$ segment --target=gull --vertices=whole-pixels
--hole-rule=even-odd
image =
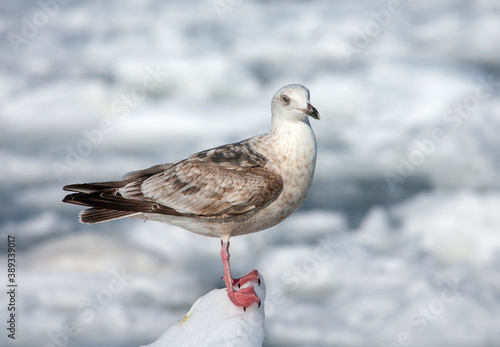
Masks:
[[[230,237],[257,232],[278,224],[298,209],[304,201],[311,185],[315,168],[317,147],[314,133],[309,122],[309,117],[319,120],[320,115],[310,102],[309,90],[300,84],[290,84],[277,91],[271,101],[272,125],[270,132],[238,142],[209,149],[172,163],[161,164],[127,174],[119,181],[67,185],[62,189],[76,193],[65,196],[63,202],[90,207],[79,214],[81,223],[97,223],[129,217],[168,223],[202,235],[221,238],[221,250],[220,254],[224,269],[224,278],[228,296],[233,304],[246,310],[253,303],[261,305],[253,286],[241,287],[246,283],[252,281],[260,283],[258,272],[254,270],[239,279],[231,277],[229,243]]]

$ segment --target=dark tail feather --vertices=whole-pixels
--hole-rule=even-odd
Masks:
[[[126,185],[129,182],[123,181],[111,181],[109,182],[88,183],[80,184],[73,184],[64,186],[62,190],[82,193],[90,193],[104,190],[109,189],[120,188]]]
[[[127,210],[118,210],[110,208],[95,207],[92,206],[96,205],[99,206],[101,203],[107,206],[113,206],[111,202],[105,200],[101,202],[99,198],[101,191],[89,193],[77,193],[69,194],[62,200],[64,202],[87,207],[94,207],[80,212],[80,222],[90,224],[114,220],[132,216],[139,214],[139,212]],[[77,187],[81,185],[73,185]]]
[[[63,200],[63,202],[92,208],[85,210],[80,213],[80,221],[83,223],[98,223],[122,218],[135,216],[144,213],[155,213],[173,215],[179,215],[182,214],[173,209],[155,202],[142,199],[126,199],[121,196],[119,189],[134,181],[138,184],[154,174],[161,172],[171,167],[174,164],[164,164],[151,167],[147,169],[134,172],[127,174],[122,181],[114,181],[66,185],[62,188],[66,191],[75,192],[72,194],[68,194]]]
[[[118,219],[138,215],[142,213],[155,213],[173,215],[181,215],[175,210],[151,201],[143,200],[127,199],[122,197],[116,189],[108,189],[107,190],[97,191],[89,193],[78,193],[68,194],[63,200],[63,202],[92,208],[81,212],[79,220],[83,223],[95,223]]]
[[[122,181],[113,181],[109,182],[88,183],[67,185],[63,189],[67,191],[78,192],[66,195],[62,201],[68,203],[92,208],[82,211],[79,216],[80,222],[90,224],[97,223],[119,219],[139,214],[140,213],[129,209],[123,210],[119,210],[113,209],[113,196],[119,202],[124,200],[120,195],[116,196],[118,189],[126,184]]]
[[[80,218],[80,222],[90,224],[104,222],[133,216],[139,214],[136,212],[126,211],[112,210],[95,208],[91,208],[81,212],[79,216]]]

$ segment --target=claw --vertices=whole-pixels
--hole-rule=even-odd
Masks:
[[[238,288],[241,288],[241,286],[248,282],[255,281],[257,282],[260,287],[260,279],[257,271],[255,269],[248,274],[238,279],[233,279],[232,282],[233,286],[238,286]]]

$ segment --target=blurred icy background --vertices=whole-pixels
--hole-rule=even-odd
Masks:
[[[265,277],[267,288],[266,346],[500,346],[500,4],[497,0],[441,1],[179,1],[33,1],[5,0],[0,6],[0,180],[1,264],[5,264],[6,234],[14,235],[18,243],[18,330],[15,346],[134,346],[154,341],[173,321],[180,319],[197,297],[223,284],[218,240],[205,238],[163,224],[128,220],[90,226],[77,223],[79,208],[61,203],[64,183],[119,179],[123,173],[176,159],[208,147],[242,139],[267,130],[270,122],[270,100],[275,91],[287,83],[302,83],[311,90],[311,100],[321,113],[322,121],[313,123],[319,146],[317,173],[308,200],[298,213],[272,230],[232,239],[232,262],[236,276],[257,268]],[[0,296],[0,320],[7,320],[5,294]],[[13,345],[2,323],[0,345]],[[5,265],[0,274],[6,284]]]

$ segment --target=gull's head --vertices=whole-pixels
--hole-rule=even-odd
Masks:
[[[316,108],[311,105],[309,98],[309,90],[305,87],[299,84],[290,84],[277,91],[272,100],[272,112],[273,122],[276,120],[288,120],[292,121],[296,120],[306,122],[309,116],[315,119],[320,119],[320,116]]]

